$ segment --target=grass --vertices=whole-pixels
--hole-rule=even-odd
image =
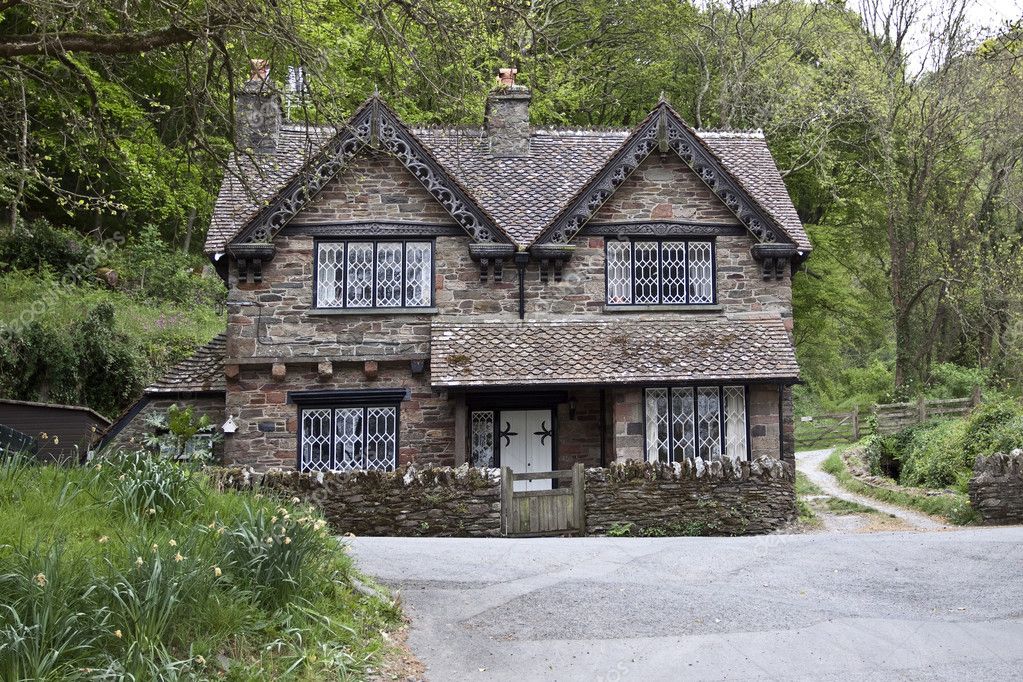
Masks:
[[[854,477],[848,470],[842,457],[843,449],[836,449],[822,464],[822,469],[836,478],[843,487],[852,492],[897,505],[912,508],[925,513],[942,518],[950,523],[958,525],[968,525],[977,521],[978,516],[969,503],[968,497],[960,493],[947,495],[929,495],[868,485]]]
[[[325,530],[325,523],[312,508],[250,494],[213,491],[204,475],[170,462],[136,473],[129,457],[88,468],[61,468],[8,460],[0,464],[0,680],[113,679],[343,680],[360,679],[389,652],[382,633],[400,624],[400,609],[390,598],[363,595],[353,587],[354,568],[342,545]]]
[[[873,508],[856,502],[832,497],[828,497],[824,502],[825,506],[829,512],[840,515],[851,514],[883,514],[878,510]]]
[[[811,481],[801,472],[797,470],[795,486],[798,519],[801,524],[808,526],[819,526],[821,522],[814,510],[807,497],[819,495],[823,494],[823,490]]]

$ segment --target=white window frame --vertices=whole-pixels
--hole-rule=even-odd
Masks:
[[[435,304],[435,241],[428,239],[390,239],[353,238],[349,239],[318,239],[314,241],[314,309],[331,309],[368,310],[399,308],[432,308]],[[391,250],[396,245],[400,246],[401,254],[399,300],[382,302],[387,284],[381,279],[381,255]],[[363,268],[353,266],[350,256],[353,247],[371,248],[370,275],[365,287],[369,298],[355,300],[352,295],[351,280],[356,274],[363,272]],[[410,265],[410,247],[419,250],[427,248],[428,273],[420,272],[418,283],[422,285],[422,297],[417,300],[411,295],[417,281],[411,276],[414,265]],[[328,251],[340,252],[340,260],[331,267],[326,259]]]
[[[665,237],[667,238],[649,238],[605,239],[605,302],[609,307],[640,305],[660,306],[679,305],[717,305],[716,268],[716,245],[714,239]],[[649,275],[642,264],[643,258],[637,259],[637,246],[646,253],[652,245],[656,250],[657,256],[656,260],[655,291],[650,290]],[[666,265],[665,256],[668,251],[681,254],[683,259],[684,278],[679,281],[677,272],[671,271],[679,265],[677,259],[674,265]],[[698,274],[704,282],[709,277],[710,296],[697,295],[694,285]],[[708,265],[707,260],[693,261],[693,253],[704,245],[709,247],[709,273],[703,272]],[[623,277],[616,274],[623,266],[626,272]],[[627,262],[616,260],[623,255],[626,251]],[[622,249],[627,244],[630,248]],[[673,286],[674,292],[668,290]]]
[[[331,406],[301,406],[298,412],[298,467],[300,471],[319,472],[341,472],[370,470],[383,471],[394,471],[397,467],[400,444],[400,405],[395,403],[354,405],[342,404]],[[353,441],[350,434],[339,430],[339,420],[347,425],[353,415],[359,418],[358,439]],[[375,419],[378,425],[382,418],[390,427],[386,433],[371,433],[371,419]],[[313,457],[313,449],[326,446],[326,457]],[[321,431],[315,434],[306,431],[318,418]],[[351,452],[339,451],[346,444],[358,445]],[[384,458],[379,457],[379,447],[382,443],[385,447]],[[326,425],[328,433],[322,431],[324,417],[328,420]]]
[[[646,387],[643,392],[644,455],[646,461],[660,461],[669,463],[699,457],[705,461],[714,461],[728,457],[734,461],[751,459],[749,428],[749,389],[747,385],[731,384],[714,385],[675,385]],[[712,411],[701,410],[701,396],[705,399],[704,406],[711,400],[716,409]],[[703,423],[716,423],[711,434],[701,428]],[[742,406],[737,413],[736,403]],[[741,422],[736,424],[737,415]]]

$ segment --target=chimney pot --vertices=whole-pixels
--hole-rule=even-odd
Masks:
[[[257,82],[265,81],[268,79],[270,67],[268,59],[250,59],[250,81]]]
[[[498,74],[497,80],[499,85],[505,87],[511,87],[516,85],[515,81],[517,73],[517,69],[513,68],[500,68]]]

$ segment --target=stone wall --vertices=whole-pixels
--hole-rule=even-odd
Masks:
[[[631,524],[632,534],[664,534],[749,535],[773,531],[795,518],[794,476],[792,466],[767,457],[734,469],[727,464],[671,466],[633,462],[586,470],[587,534],[605,534],[615,525]],[[475,469],[464,466],[453,469],[404,467],[395,472],[357,472],[345,474],[311,474],[288,471],[272,471],[260,474],[240,468],[211,469],[212,478],[220,488],[260,491],[299,499],[319,506],[336,532],[360,535],[491,537],[500,535],[500,476],[497,469]]]
[[[269,366],[245,366],[240,369],[238,377],[228,382],[227,409],[236,421],[239,430],[225,440],[225,460],[226,464],[251,466],[259,470],[297,466],[298,406],[287,401],[287,393],[291,391],[381,388],[409,388],[412,399],[400,403],[398,466],[411,463],[453,466],[455,449],[454,400],[449,400],[446,391],[433,391],[426,374],[413,374],[408,363],[380,363],[372,379],[367,378],[363,365],[334,363],[332,373],[327,379],[320,375],[316,363],[290,363],[283,378],[275,379]]]
[[[793,466],[775,459],[766,457],[740,463],[737,469],[727,460],[704,465],[701,461],[672,465],[654,464],[631,461],[617,463],[606,469],[591,469],[586,471],[586,517],[588,534],[604,534],[615,527],[628,527],[631,535],[750,535],[771,532],[793,520],[796,515]]]
[[[973,477],[969,483],[969,495],[972,507],[980,513],[985,524],[1023,524],[1023,450],[1016,449],[1007,454],[1001,453],[985,457],[978,457],[975,464]]]
[[[308,474],[291,471],[272,471],[260,474],[238,468],[212,470],[214,481],[222,488],[245,490],[257,489],[285,497],[297,497],[320,508],[335,532],[359,535],[388,536],[466,536],[483,537],[500,535],[500,478],[498,469],[476,469],[464,466],[457,468],[402,468],[395,472],[356,472],[344,474]]]

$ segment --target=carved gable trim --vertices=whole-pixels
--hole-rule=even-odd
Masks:
[[[741,236],[747,234],[747,228],[741,225],[737,225],[714,223],[702,223],[675,221],[640,221],[626,222],[588,223],[581,228],[578,234],[586,236],[626,236]]]
[[[741,186],[716,157],[670,106],[662,101],[637,128],[608,163],[555,218],[533,243],[567,244],[605,202],[655,149],[665,152],[674,151],[725,204],[760,242],[792,242],[784,231]]]
[[[397,157],[475,242],[490,243],[511,243],[510,238],[497,228],[493,220],[470,199],[467,191],[458,184],[399,120],[396,114],[377,97],[373,97],[356,112],[346,129],[335,135],[313,159],[261,210],[248,222],[231,242],[236,244],[267,243],[333,179],[340,174],[352,159],[367,145],[383,149]]]

